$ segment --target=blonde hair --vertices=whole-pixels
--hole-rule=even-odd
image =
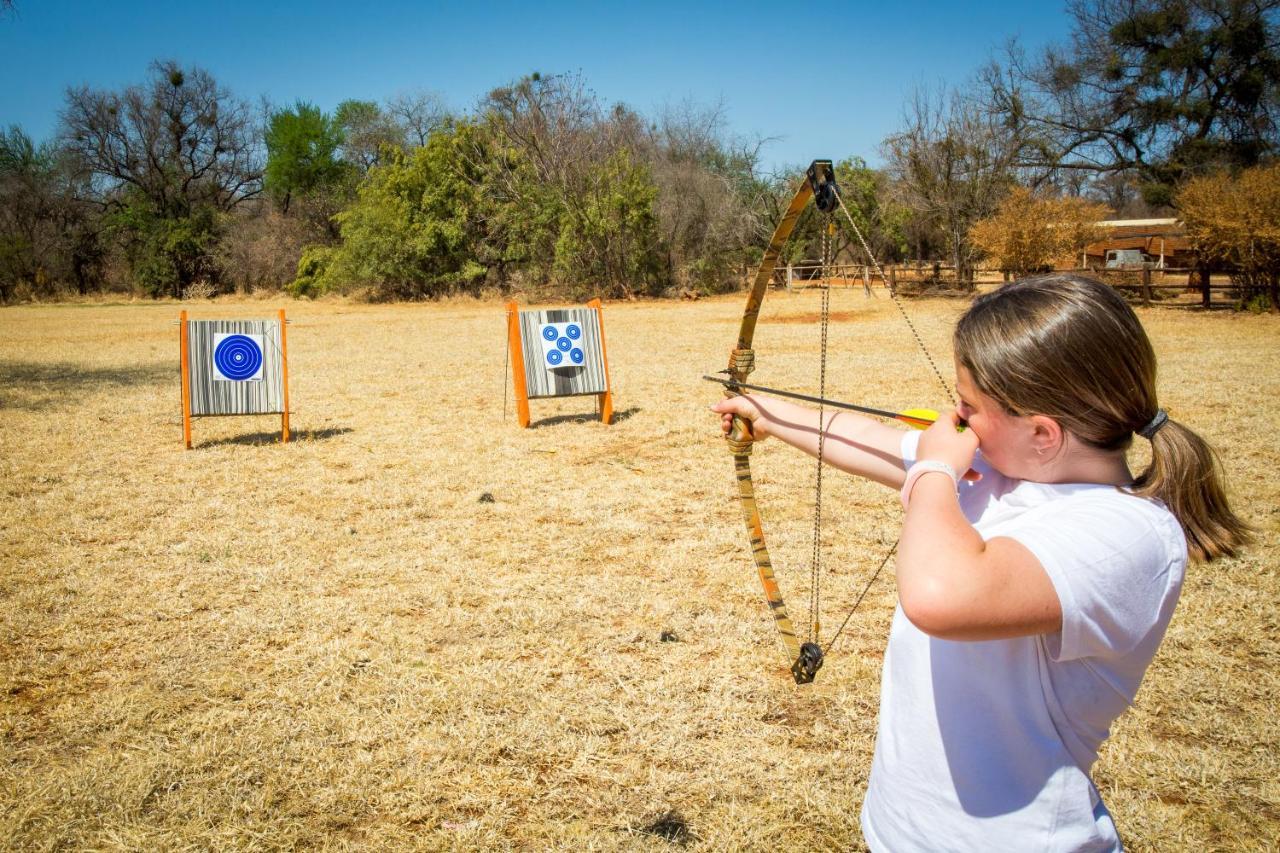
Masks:
[[[1089,277],[1071,274],[1050,274],[1021,279],[977,298],[957,325],[954,338],[956,356],[980,390],[1015,415],[1047,415],[1082,442],[1104,451],[1125,451],[1131,446],[1135,432],[1149,430],[1161,412],[1156,397],[1156,355],[1133,309],[1110,287]],[[1250,540],[1250,527],[1229,508],[1220,463],[1207,443],[1185,426],[1169,418],[1151,433],[1152,461],[1130,487],[1132,494],[1160,499],[1181,523],[1192,556],[1203,561],[1234,554]]]

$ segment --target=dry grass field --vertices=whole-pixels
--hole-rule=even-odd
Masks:
[[[510,403],[503,418],[505,319],[499,302],[462,301],[428,305],[288,304],[294,443],[280,445],[278,417],[197,419],[191,452],[181,444],[177,317],[269,317],[276,302],[27,306],[0,309],[0,845],[17,850],[349,849],[820,850],[861,848],[857,817],[872,753],[881,656],[895,597],[890,571],[877,580],[813,686],[797,687],[787,675],[746,547],[729,457],[707,406],[719,393],[699,375],[723,368],[742,309],[739,298],[605,306],[617,423],[595,423],[591,397],[532,402],[533,428],[518,430]],[[1140,311],[1162,360],[1162,403],[1219,447],[1237,504],[1260,531],[1258,546],[1241,559],[1192,568],[1169,635],[1138,698],[1108,743],[1094,773],[1130,850],[1273,850],[1280,835],[1279,638],[1280,451],[1272,434],[1280,391],[1280,322],[1276,317],[1154,309]],[[831,396],[886,407],[941,403],[942,394],[887,296],[866,299],[859,288],[833,296]],[[829,635],[895,537],[901,511],[890,492],[829,475],[824,492],[826,561],[821,600]],[[805,605],[813,470],[797,454],[763,444],[754,461],[766,529],[793,613]],[[770,293],[757,336],[757,382],[803,390],[815,387],[818,295]],[[907,307],[942,362],[960,300],[929,299]]]

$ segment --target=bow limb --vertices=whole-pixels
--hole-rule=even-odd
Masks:
[[[800,684],[811,682],[821,664],[821,652],[814,643],[800,643],[785,605],[771,562],[754,493],[750,462],[752,439],[750,424],[745,420],[735,416],[727,439],[733,456],[740,500],[755,562],[765,598],[774,619],[795,680]],[[760,263],[744,311],[736,346],[731,355],[727,372],[735,382],[744,382],[754,367],[753,339],[760,308],[782,249],[789,238],[805,206],[818,193],[821,206],[834,204],[834,176],[831,161],[814,161],[777,226]],[[727,387],[726,397],[736,396],[737,392]]]

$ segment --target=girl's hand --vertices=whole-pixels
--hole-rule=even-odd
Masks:
[[[940,414],[937,421],[922,433],[917,452],[917,458],[941,461],[947,463],[956,472],[963,472],[963,479],[976,480],[981,476],[971,469],[974,457],[979,444],[979,439],[972,429],[967,428],[961,431],[961,419],[958,411],[953,410]]]
[[[740,395],[723,399],[710,406],[711,411],[721,414],[721,430],[727,437],[731,432],[734,418],[738,417],[747,422],[753,440],[759,441],[769,436],[765,428],[767,419],[763,417],[759,405],[750,395]]]

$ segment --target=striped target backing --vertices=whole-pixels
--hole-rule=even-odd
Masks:
[[[190,371],[190,415],[196,416],[284,413],[283,363],[279,321],[213,320],[189,320],[188,324]]]
[[[525,376],[529,398],[557,397],[604,393],[608,390],[597,310],[589,308],[519,311],[519,326],[522,349],[525,354]],[[553,356],[551,363],[544,356],[545,349],[558,350],[554,346],[544,348],[542,333],[549,328],[548,324],[556,324],[564,334],[547,339],[563,341],[562,356]]]

